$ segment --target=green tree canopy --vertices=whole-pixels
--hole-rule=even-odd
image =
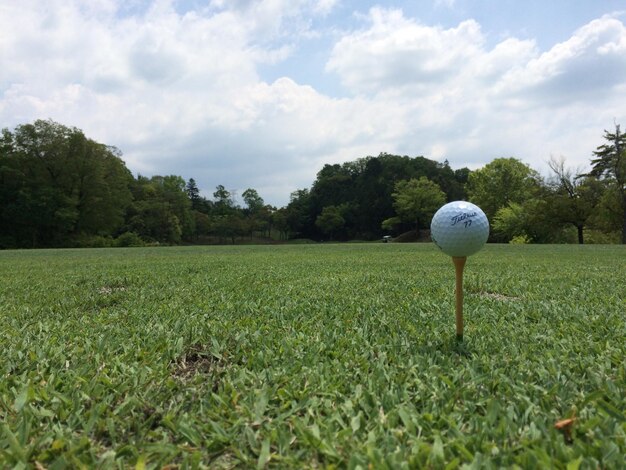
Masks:
[[[315,222],[316,226],[324,233],[328,235],[332,239],[334,233],[345,225],[345,220],[342,214],[342,208],[335,206],[328,206],[323,209],[321,214],[317,218]]]
[[[521,237],[528,238],[527,229],[527,215],[522,205],[514,202],[511,202],[506,206],[499,209],[492,220],[493,231],[500,235],[508,241],[516,237]]]
[[[161,176],[157,175],[150,178],[139,176],[132,186],[134,199],[133,203],[128,212],[127,230],[138,234],[145,240],[168,244],[176,244],[185,239],[192,239],[196,231],[196,218],[193,214],[184,179],[175,175]]]
[[[425,177],[421,177],[417,179],[398,181],[395,186],[395,190],[392,195],[394,200],[394,207],[399,217],[403,222],[414,223],[417,231],[420,226],[428,224],[434,214],[445,202],[445,193],[440,189],[439,185]]]
[[[223,185],[218,185],[214,193],[213,192],[214,201],[213,205],[215,213],[219,215],[224,215],[233,214],[235,207],[235,203],[234,198],[230,191],[226,190]]]
[[[598,147],[593,153],[595,157],[591,162],[592,169],[589,175],[607,179],[610,183],[617,200],[615,205],[615,209],[611,209],[612,204],[607,204],[609,210],[616,212],[621,221],[622,243],[626,245],[626,135],[620,132],[620,125],[616,124],[614,134],[605,130],[604,139],[608,142]]]
[[[291,233],[313,239],[320,238],[323,234],[315,222],[325,206],[340,206],[345,208],[342,213],[346,223],[335,235],[341,238],[375,239],[383,235],[383,229],[381,223],[395,215],[393,194],[396,183],[400,181],[425,177],[437,184],[445,194],[447,200],[466,198],[464,187],[469,172],[466,168],[454,171],[446,161],[442,163],[422,157],[410,157],[382,153],[375,157],[369,156],[341,164],[325,165],[320,171],[310,190],[306,194],[291,201],[288,207],[290,216],[289,220]]]
[[[131,201],[130,185],[132,176],[121,159],[121,152],[114,148],[96,142],[88,138],[78,129],[65,126],[50,120],[38,120],[31,124],[19,125],[13,132],[3,129],[0,147],[0,196],[2,231],[1,237],[7,246],[55,246],[70,245],[80,237],[115,234],[124,222],[125,212]]]
[[[506,206],[510,203],[516,203],[521,204],[532,197],[540,186],[540,178],[538,173],[516,158],[497,158],[482,168],[471,173],[468,178],[467,189],[470,201],[478,205],[485,213],[489,219],[493,218],[499,209]]]
[[[191,202],[191,206],[193,210],[200,210],[201,200],[200,191],[195,180],[191,177],[186,184],[186,192]]]
[[[566,167],[563,157],[559,159],[554,157],[549,160],[549,165],[554,175],[550,185],[551,192],[547,197],[550,206],[549,211],[554,220],[562,224],[569,224],[575,227],[577,231],[577,237],[579,244],[584,244],[584,229],[596,210],[601,198],[604,189],[602,183],[596,178],[592,176],[576,177],[576,172]]]
[[[263,199],[258,193],[255,189],[249,188],[242,193],[242,197],[247,209],[250,214],[254,214],[258,212],[263,208],[265,204]]]

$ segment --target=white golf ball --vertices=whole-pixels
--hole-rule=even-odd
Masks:
[[[431,237],[433,241],[444,253],[454,257],[464,257],[469,256],[479,251],[487,241],[489,234],[489,223],[485,214],[477,205],[464,201],[455,201],[442,206],[434,215],[431,222]]]

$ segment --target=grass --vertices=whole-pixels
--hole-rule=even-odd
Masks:
[[[465,342],[454,341],[454,271],[450,259],[430,245],[380,244],[151,248],[19,251],[0,252],[0,346],[0,467],[44,468],[83,467],[187,468],[280,467],[371,468],[622,468],[626,467],[626,252],[623,246],[491,246],[469,259],[465,271]],[[554,424],[569,417],[576,420],[557,429]]]

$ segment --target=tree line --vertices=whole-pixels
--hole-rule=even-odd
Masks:
[[[421,156],[411,157],[383,153],[340,164],[327,164],[321,169],[310,187],[292,192],[288,205],[278,208],[267,204],[254,188],[241,192],[242,206],[236,200],[236,194],[219,184],[210,198],[204,197],[193,178],[187,181],[180,176],[133,176],[126,166],[118,149],[92,140],[79,129],[65,126],[51,120],[38,120],[33,123],[2,130],[0,141],[0,248],[20,248],[199,243],[235,243],[245,240],[264,242],[293,239],[322,240],[375,240],[387,235],[413,240],[427,237],[427,229],[434,211],[447,201],[466,199],[478,204],[488,216],[492,226],[491,241],[527,243],[602,242],[626,242],[626,158],[624,137],[617,124],[614,132],[604,131],[604,142],[593,154],[590,172],[584,174],[568,167],[563,159],[552,158],[549,163],[552,173],[547,179],[516,158],[497,158],[479,170],[452,169],[447,161],[440,163]]]

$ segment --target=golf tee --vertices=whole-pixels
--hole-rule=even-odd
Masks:
[[[463,272],[467,257],[452,257],[455,268],[456,287],[455,288],[456,314],[456,336],[458,340],[463,340],[463,335],[464,324],[463,321]]]

